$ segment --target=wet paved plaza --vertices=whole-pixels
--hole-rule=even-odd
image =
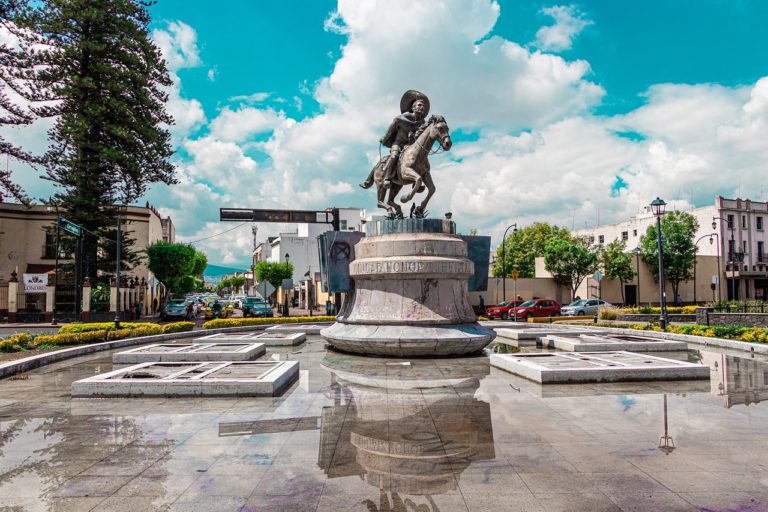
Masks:
[[[70,360],[33,371],[19,380],[0,380],[0,511],[323,511],[400,512],[504,511],[718,511],[747,512],[768,511],[768,401],[768,362],[762,358],[707,349],[688,351],[687,360],[711,366],[711,381],[542,386],[490,367],[486,357],[410,361],[357,357],[330,351],[318,336],[310,336],[307,343],[294,347],[273,347],[261,359],[300,360],[300,379],[280,398],[202,399],[70,399],[71,381],[113,370],[111,351]],[[658,448],[665,424],[664,396],[666,395],[668,431],[675,450]]]

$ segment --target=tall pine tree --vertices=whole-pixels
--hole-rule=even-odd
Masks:
[[[113,248],[118,204],[128,204],[140,198],[152,183],[175,183],[169,131],[164,127],[174,122],[164,108],[168,98],[164,89],[172,84],[167,69],[159,50],[150,38],[148,28],[150,18],[147,8],[152,3],[139,0],[45,0],[41,2],[30,2],[14,20],[19,25],[45,38],[45,46],[24,45],[23,50],[34,61],[36,94],[52,93],[58,101],[32,108],[40,117],[56,117],[56,122],[49,132],[49,147],[42,159],[46,177],[61,189],[53,199],[66,213],[67,218],[85,227],[83,262],[86,274],[94,278],[99,269],[110,272],[114,269]],[[129,266],[136,257],[125,250],[124,265]]]

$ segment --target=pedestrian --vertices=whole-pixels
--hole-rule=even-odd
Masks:
[[[480,304],[480,308],[481,314],[484,314],[485,312],[485,305],[483,296],[481,295],[479,300]]]
[[[675,298],[675,305],[679,307],[680,306],[682,306],[682,302],[680,294],[678,293]]]
[[[520,301],[524,300],[523,299],[521,295],[517,295],[516,300]]]
[[[157,297],[154,297],[152,303],[152,313],[153,317],[157,312],[158,306],[158,301]]]
[[[191,302],[187,304],[186,313],[186,320],[190,320],[194,318],[194,307],[192,302]]]
[[[140,301],[138,300],[137,300],[134,305],[136,318],[137,320],[141,317],[141,313],[142,305]]]

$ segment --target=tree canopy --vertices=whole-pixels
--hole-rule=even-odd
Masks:
[[[289,279],[293,277],[294,268],[292,264],[288,263],[271,262],[265,261],[259,261],[254,268],[254,274],[257,282],[269,281],[275,288],[281,287],[283,279]]]
[[[197,273],[199,262],[206,257],[196,250],[191,245],[165,242],[160,241],[150,245],[146,250],[148,258],[148,269],[173,293],[187,293],[196,288],[197,284],[194,278],[203,272]]]
[[[497,257],[493,272],[495,277],[508,277],[514,268],[518,269],[521,278],[535,278],[535,257],[544,255],[544,249],[548,242],[555,239],[567,239],[570,235],[568,228],[563,228],[545,223],[535,223],[521,229],[516,233],[509,234],[504,243],[497,248]]]
[[[605,246],[600,252],[600,263],[604,274],[607,279],[618,280],[620,283],[622,302],[625,302],[624,284],[633,279],[636,274],[632,264],[632,254],[626,251],[626,240],[616,239]]]
[[[572,300],[575,296],[576,290],[585,278],[597,270],[599,263],[598,252],[589,246],[589,242],[586,238],[569,236],[565,238],[556,238],[547,243],[544,249],[544,257],[546,269],[550,272],[557,283],[569,286]]]
[[[53,200],[69,219],[85,228],[83,259],[90,278],[95,278],[99,269],[109,271],[115,263],[97,260],[97,254],[109,254],[108,240],[113,240],[118,204],[129,204],[142,196],[153,183],[175,183],[170,134],[167,128],[174,121],[164,108],[168,98],[166,90],[172,83],[159,49],[150,37],[148,3],[141,0],[43,0],[39,2],[14,2],[18,7],[7,11],[16,35],[33,34],[28,37],[20,37],[14,56],[4,60],[17,83],[25,83],[16,92],[32,105],[28,108],[34,117],[51,117],[56,119],[48,133],[49,147],[39,160],[45,172],[44,177],[60,188]],[[121,253],[129,257],[128,246]]]
[[[693,270],[695,262],[696,248],[694,244],[694,238],[699,226],[695,217],[688,212],[673,211],[664,215],[661,220],[661,227],[664,271],[666,280],[673,286],[673,299],[678,295],[680,283],[693,279]],[[657,227],[655,223],[647,229],[640,242],[642,260],[648,265],[656,281],[659,279],[657,233]]]

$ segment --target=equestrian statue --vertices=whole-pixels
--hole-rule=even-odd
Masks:
[[[367,179],[359,185],[366,190],[376,183],[378,207],[386,209],[390,218],[403,218],[402,210],[395,200],[404,186],[409,184],[413,187],[399,199],[404,204],[411,201],[416,193],[423,192],[426,187],[427,195],[418,206],[412,204],[410,216],[422,218],[427,215],[426,206],[436,190],[431,176],[428,155],[450,150],[452,143],[447,123],[442,116],[434,115],[427,119],[430,107],[429,99],[425,94],[414,90],[407,90],[400,100],[401,114],[394,118],[385,134],[380,140],[380,144],[390,149],[390,153],[379,160],[370,172]],[[439,149],[432,153],[432,148],[436,140],[439,144]]]

